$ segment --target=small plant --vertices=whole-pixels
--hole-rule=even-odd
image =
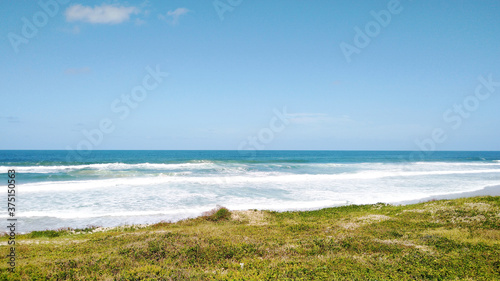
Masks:
[[[48,230],[44,230],[46,231],[34,231],[30,233],[29,237],[32,238],[42,238],[40,237],[53,238],[58,237],[65,233],[64,231]]]
[[[93,231],[94,230],[100,226],[90,225],[86,226],[88,227],[83,228],[79,228],[73,229],[74,232],[83,233],[89,233]]]
[[[174,224],[170,221],[161,221],[157,223],[151,225],[151,228],[156,229],[168,226]]]
[[[231,212],[226,208],[222,206],[218,205],[217,204],[216,208],[206,212],[203,212],[202,215],[205,219],[211,221],[216,222],[224,220],[229,220],[231,216]]]

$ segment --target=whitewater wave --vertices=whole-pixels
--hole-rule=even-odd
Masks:
[[[95,164],[73,165],[47,166],[20,166],[16,167],[8,166],[0,166],[0,170],[15,170],[19,173],[50,173],[69,172],[77,170],[107,170],[111,171],[126,170],[165,170],[188,169],[206,169],[214,166],[214,163],[209,161],[200,162],[168,164],[158,163],[143,163],[135,164],[115,163]]]
[[[111,217],[122,217],[145,216],[175,215],[180,214],[186,215],[193,214],[199,214],[205,211],[209,210],[215,206],[210,205],[198,207],[190,208],[182,208],[167,210],[138,211],[122,211],[95,213],[97,212],[90,212],[87,210],[82,210],[67,212],[69,211],[59,211],[55,210],[51,211],[35,211],[23,212],[20,217],[34,218],[39,217],[50,217],[63,219],[88,218]]]
[[[263,184],[269,183],[269,184],[302,183],[323,183],[334,182],[340,180],[357,180],[376,179],[392,177],[403,178],[407,177],[440,175],[495,173],[500,175],[500,169],[483,169],[479,170],[455,170],[433,171],[364,171],[351,173],[329,174],[297,174],[274,172],[259,172],[247,173],[244,175],[219,175],[215,174],[211,176],[169,175],[161,174],[157,176],[149,177],[137,177],[71,181],[53,181],[23,184],[19,186],[19,190],[24,193],[31,192],[48,192],[52,191],[69,192],[80,190],[134,187],[146,187],[173,184],[198,184],[204,186],[219,186],[227,184],[229,187],[235,185],[239,186],[250,183]]]
[[[36,166],[0,166],[0,170],[15,170],[19,173],[29,173],[40,174],[59,173],[84,172],[127,171],[161,171],[182,170],[187,171],[192,170],[215,169],[218,171],[245,171],[249,168],[248,164],[234,162],[228,163],[221,161],[198,160],[184,163],[139,163],[135,164],[117,163],[88,164],[74,165],[60,165],[46,166],[42,165]],[[384,162],[366,163],[266,163],[254,164],[254,167],[267,167],[273,169],[320,168],[318,169],[355,168],[394,167],[402,167],[409,166],[441,168],[452,167],[472,167],[485,166],[500,167],[500,160],[494,160],[491,162],[422,162],[382,163]]]
[[[408,163],[418,166],[441,166],[445,167],[450,166],[461,166],[465,167],[476,166],[500,166],[500,161],[498,160],[494,160],[491,162],[420,162]]]
[[[46,217],[62,219],[85,219],[109,217],[135,217],[158,216],[174,217],[183,218],[199,216],[204,212],[213,209],[216,205],[210,204],[194,206],[180,206],[173,209],[161,209],[146,211],[137,210],[137,211],[124,210],[108,212],[95,212],[95,210],[81,209],[77,209],[70,211],[65,210],[35,211],[28,211],[18,215],[22,218],[42,218]],[[231,210],[263,209],[281,211],[298,210],[317,209],[349,204],[352,202],[345,200],[335,200],[293,201],[293,205],[289,200],[268,199],[262,198],[251,200],[247,199],[235,198],[233,201],[241,201],[236,203],[225,204],[225,206]],[[6,218],[6,216],[0,216],[0,218]]]

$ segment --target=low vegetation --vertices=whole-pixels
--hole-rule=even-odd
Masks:
[[[221,206],[217,206],[216,208],[202,214],[202,215],[206,220],[216,222],[225,220],[229,220],[231,218],[231,214],[229,210],[226,208]]]
[[[500,280],[500,197],[488,196],[453,200],[432,201],[408,206],[372,205],[355,205],[311,211],[292,212],[248,211],[231,211],[221,207],[208,212],[204,216],[175,223],[164,222],[144,227],[125,227],[108,229],[90,228],[83,230],[40,231],[18,236],[16,249],[18,260],[15,273],[7,272],[7,262],[0,262],[0,280],[229,280]],[[2,253],[8,253],[7,237],[0,237]]]

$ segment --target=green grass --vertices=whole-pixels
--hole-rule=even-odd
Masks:
[[[94,227],[82,230],[67,229],[40,231],[18,236],[16,249],[18,261],[15,274],[8,272],[6,261],[0,263],[0,280],[210,280],[500,280],[500,197],[487,197],[435,201],[405,206],[393,206],[382,204],[342,207],[300,212],[275,212],[261,211],[231,212],[223,207],[207,212],[205,216],[173,223],[164,222],[146,227],[124,227],[97,232]],[[8,254],[7,237],[0,237],[2,253]]]

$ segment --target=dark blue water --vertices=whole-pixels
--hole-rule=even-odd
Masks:
[[[480,161],[487,161],[500,160],[500,151],[439,151],[430,153],[414,151],[224,151],[203,150],[197,151],[190,150],[186,151],[142,151],[121,151],[117,150],[105,151],[94,151],[81,155],[62,150],[45,150],[41,151],[29,150],[0,150],[0,165],[20,165],[24,166],[37,165],[69,165],[103,163],[113,163],[117,162],[133,164],[138,163],[180,163],[199,160],[222,161],[230,161],[254,163],[271,163],[275,162],[294,163],[349,163],[372,162],[450,161],[455,162]]]

